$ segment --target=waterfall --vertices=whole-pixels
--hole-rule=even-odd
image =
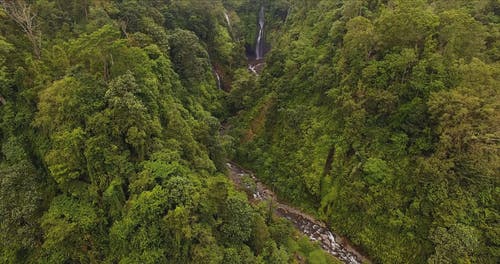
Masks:
[[[222,89],[221,77],[220,76],[216,70],[214,68],[215,78],[216,76],[217,85],[218,89]]]
[[[256,58],[257,60],[262,59],[264,51],[264,28],[265,24],[264,13],[264,8],[265,7],[261,6],[259,14],[259,23],[258,21],[259,27],[259,31],[256,43],[255,54],[256,52]]]
[[[255,50],[255,58],[248,58],[248,70],[257,76],[261,72],[265,64],[263,58],[265,51],[265,34],[264,36],[265,19],[264,6],[260,6],[260,9],[258,17],[258,25],[259,31],[256,39]]]
[[[229,16],[227,12],[225,10],[224,12],[224,16],[226,20],[226,22],[229,28],[231,28],[231,24]]]

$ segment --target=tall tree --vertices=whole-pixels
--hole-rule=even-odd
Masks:
[[[39,31],[37,22],[36,18],[37,16],[31,5],[24,0],[1,0],[0,3],[6,12],[13,21],[19,25],[25,34],[28,38],[32,45],[35,56],[40,60],[41,54],[41,32]]]

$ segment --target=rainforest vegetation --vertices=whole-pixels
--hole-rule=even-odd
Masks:
[[[262,181],[272,187],[281,199],[324,220],[333,230],[347,238],[375,263],[498,263],[500,259],[500,96],[500,2],[496,0],[63,0],[0,0],[0,263],[339,263],[316,244],[297,232],[289,221],[272,214],[267,204],[250,203],[245,193],[237,190],[227,176],[226,162],[231,159],[254,171]],[[264,67],[256,73],[248,69],[248,63],[253,63],[259,30],[259,11],[264,9]]]

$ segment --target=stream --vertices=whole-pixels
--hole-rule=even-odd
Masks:
[[[330,231],[326,224],[306,214],[295,208],[280,202],[277,198],[276,194],[265,185],[251,172],[245,170],[233,162],[227,162],[226,164],[230,178],[238,188],[245,190],[249,194],[249,198],[252,202],[271,201],[275,209],[274,213],[291,221],[297,229],[311,240],[318,242],[321,248],[344,263],[349,264],[360,264],[363,262],[371,263],[368,259],[352,248],[346,240]],[[258,21],[258,31],[255,48],[255,58],[248,57],[248,70],[258,76],[265,65],[264,54],[265,56],[264,29],[265,25],[264,14],[264,8],[262,5],[259,10]],[[222,132],[226,129],[223,125]],[[228,19],[228,26],[230,24]],[[251,182],[255,184],[249,184]]]
[[[276,194],[260,181],[253,173],[243,169],[232,161],[225,164],[228,169],[230,179],[241,189],[246,190],[251,201],[271,201],[275,208],[275,214],[285,218],[292,222],[297,229],[313,241],[317,241],[325,251],[347,264],[358,264],[368,260],[346,243],[341,241],[345,240],[329,230],[326,224],[306,214],[295,208],[280,202],[277,198]],[[249,177],[255,186],[248,184]]]

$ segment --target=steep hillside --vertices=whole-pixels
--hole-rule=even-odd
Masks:
[[[244,39],[237,30],[246,26],[238,20],[238,12],[251,4],[246,1],[165,1],[125,1],[0,0],[0,138],[0,263],[293,263],[300,260],[315,263],[335,263],[334,259],[294,231],[290,223],[270,216],[265,208],[251,206],[244,194],[235,190],[225,175],[225,160],[231,141],[228,136],[219,136],[219,117],[226,115],[223,86],[230,83],[234,70],[246,67]]]
[[[290,11],[286,19],[273,18],[283,24],[269,36],[272,48],[265,58],[266,66],[259,77],[241,74],[231,95],[232,110],[239,115],[232,120],[233,135],[241,141],[234,158],[254,170],[283,197],[322,216],[337,231],[346,235],[379,263],[499,263],[499,213],[498,209],[500,116],[499,111],[500,64],[499,5],[497,1],[397,1],[326,1],[290,1]]]

